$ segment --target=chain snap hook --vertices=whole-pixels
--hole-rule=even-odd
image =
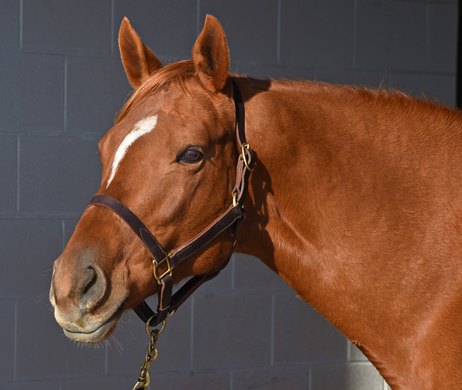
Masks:
[[[153,361],[157,359],[158,355],[157,342],[159,336],[165,328],[166,324],[165,320],[161,323],[160,328],[150,329],[150,323],[156,316],[151,316],[146,323],[145,328],[146,332],[149,337],[149,342],[145,352],[145,356],[143,364],[141,365],[140,372],[138,379],[132,390],[140,390],[145,389],[149,386],[150,382],[150,378],[149,369]]]

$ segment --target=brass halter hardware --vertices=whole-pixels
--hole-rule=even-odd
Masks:
[[[233,190],[232,193],[232,203],[233,207],[236,207],[238,204],[238,192],[237,190]]]
[[[244,164],[244,170],[248,171],[250,174],[254,169],[252,161],[252,149],[251,149],[249,144],[247,143],[242,143],[241,146],[241,152],[239,155],[238,159],[242,161]],[[232,203],[233,207],[236,207],[239,203],[239,190],[235,188],[231,193],[232,197]]]
[[[168,253],[162,260],[158,262],[155,258],[152,260],[153,270],[153,275],[158,284],[158,285],[162,285],[162,280],[166,275],[172,276],[172,269],[173,269],[170,262],[171,253]],[[159,271],[159,266],[165,263],[166,265],[166,270],[159,275],[158,273]]]
[[[162,322],[160,328],[150,329],[150,321],[155,317],[151,317],[146,323],[145,328],[146,332],[149,337],[149,343],[146,349],[144,361],[140,369],[140,373],[137,381],[132,390],[143,390],[147,388],[150,384],[150,378],[149,369],[153,361],[157,359],[158,355],[157,342],[159,336],[165,328],[166,324],[165,320]]]
[[[252,172],[254,168],[255,167],[251,167],[251,149],[249,144],[247,143],[243,143],[241,146],[241,153],[239,157],[244,163],[246,169],[250,172]]]

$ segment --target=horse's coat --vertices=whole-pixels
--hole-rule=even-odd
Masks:
[[[284,279],[300,295],[361,348],[395,390],[460,389],[462,378],[462,113],[394,92],[376,91],[308,82],[267,81],[236,77],[246,104],[246,138],[258,156],[246,201],[247,217],[242,226],[236,250],[257,256]],[[234,132],[235,119],[231,84],[227,78],[229,59],[224,32],[216,19],[209,17],[193,48],[192,59],[163,67],[125,19],[122,24],[119,39],[124,68],[135,91],[122,110],[114,127],[107,132],[100,144],[103,169],[101,192],[115,197],[135,212],[155,235],[164,248],[173,248],[194,236],[230,205],[238,152]],[[71,338],[97,343],[110,335],[123,309],[132,308],[156,291],[150,259],[144,247],[117,216],[101,208],[87,208],[61,256],[56,260],[50,295],[57,320]],[[190,275],[201,275],[219,269],[232,250],[232,237],[225,231],[212,245],[173,272],[176,282]],[[108,188],[105,184],[112,175],[111,163],[122,139],[142,117],[157,115],[156,136],[134,145],[118,168],[117,177]],[[193,162],[183,158],[191,147],[201,153],[201,159]]]
[[[111,173],[106,185],[106,189],[108,187],[114,178],[118,167],[127,152],[129,147],[139,138],[153,130],[155,128],[157,121],[157,115],[153,115],[145,118],[137,122],[132,130],[125,137],[120,144],[115,153],[112,165]]]

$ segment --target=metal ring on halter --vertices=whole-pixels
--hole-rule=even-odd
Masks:
[[[157,316],[153,315],[155,316],[151,316],[146,322],[145,327],[146,332],[150,337],[152,333],[153,332],[157,329],[151,329],[150,326],[150,322]],[[161,322],[160,326],[157,330],[159,336],[165,328],[166,326],[166,320],[165,320]]]

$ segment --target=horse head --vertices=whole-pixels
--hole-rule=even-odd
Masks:
[[[207,16],[204,27],[192,49],[192,59],[163,66],[152,50],[145,45],[126,18],[122,22],[119,34],[120,54],[127,77],[134,91],[120,112],[113,126],[99,142],[102,170],[101,185],[97,194],[114,197],[133,211],[154,235],[163,248],[176,248],[199,233],[231,204],[239,153],[235,132],[236,123],[232,84],[229,75],[229,54],[224,32],[218,21],[212,16]],[[154,282],[152,268],[152,256],[123,219],[106,208],[90,205],[84,212],[63,252],[55,262],[50,292],[50,300],[53,306],[56,319],[68,337],[78,341],[95,343],[103,340],[111,334],[124,310],[135,307],[147,297],[157,292],[160,285]],[[177,282],[188,276],[209,274],[221,268],[229,258],[233,250],[233,236],[226,230],[172,272],[173,281]]]

